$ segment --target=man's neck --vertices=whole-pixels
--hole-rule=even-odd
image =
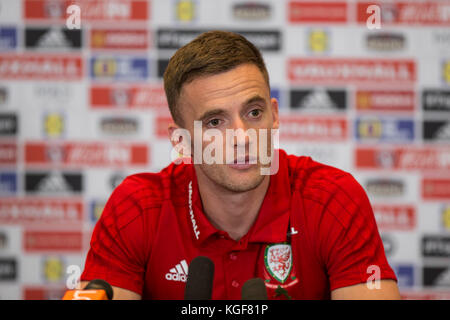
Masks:
[[[196,170],[199,191],[203,206],[204,212],[213,226],[223,231],[227,232],[232,239],[238,240],[244,236],[249,230],[257,218],[259,211],[269,186],[270,180],[270,175],[265,176],[263,181],[254,189],[246,192],[234,192],[227,190],[211,181]]]

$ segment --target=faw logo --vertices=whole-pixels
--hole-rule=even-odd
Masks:
[[[287,279],[291,271],[292,267],[292,252],[290,244],[275,244],[273,245],[269,245],[266,247],[264,259],[266,268],[270,275],[279,282],[284,283]]]

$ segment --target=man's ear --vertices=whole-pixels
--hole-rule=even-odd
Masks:
[[[176,130],[181,128],[173,121],[171,121],[168,125],[168,130],[169,138],[173,147],[181,142],[182,142],[183,137],[181,136],[180,135],[177,139],[173,139],[175,130]]]
[[[279,115],[278,108],[279,110],[278,102],[276,98],[271,98],[271,109],[273,121],[273,125],[272,128],[275,129],[279,129]]]
[[[173,148],[171,152],[171,160],[175,162],[180,161],[187,163],[189,163],[189,159],[191,158],[191,137],[189,131],[186,129],[181,127],[173,121],[169,123],[168,128],[169,137]]]

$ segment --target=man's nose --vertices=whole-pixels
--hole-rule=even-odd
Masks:
[[[247,146],[249,143],[249,136],[246,134],[248,129],[246,124],[240,117],[236,117],[238,118],[234,119],[232,129],[234,134],[233,135],[233,143],[232,143],[234,147],[241,146]]]

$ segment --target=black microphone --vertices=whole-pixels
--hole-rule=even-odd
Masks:
[[[103,280],[99,279],[94,279],[88,283],[84,289],[78,290],[71,290],[67,291],[63,297],[63,300],[112,300],[113,296],[113,289],[110,284]]]
[[[113,296],[113,289],[111,285],[107,282],[101,279],[94,279],[88,283],[84,289],[85,290],[104,290],[109,300],[112,300]]]
[[[189,266],[188,271],[188,275],[185,289],[184,300],[210,300],[212,296],[212,289],[214,274],[214,265],[212,261],[208,258],[203,256],[198,256],[192,260]]]
[[[243,284],[241,292],[241,296],[242,300],[268,300],[268,298],[266,288],[264,281],[260,278],[254,278],[249,280],[248,280]]]

